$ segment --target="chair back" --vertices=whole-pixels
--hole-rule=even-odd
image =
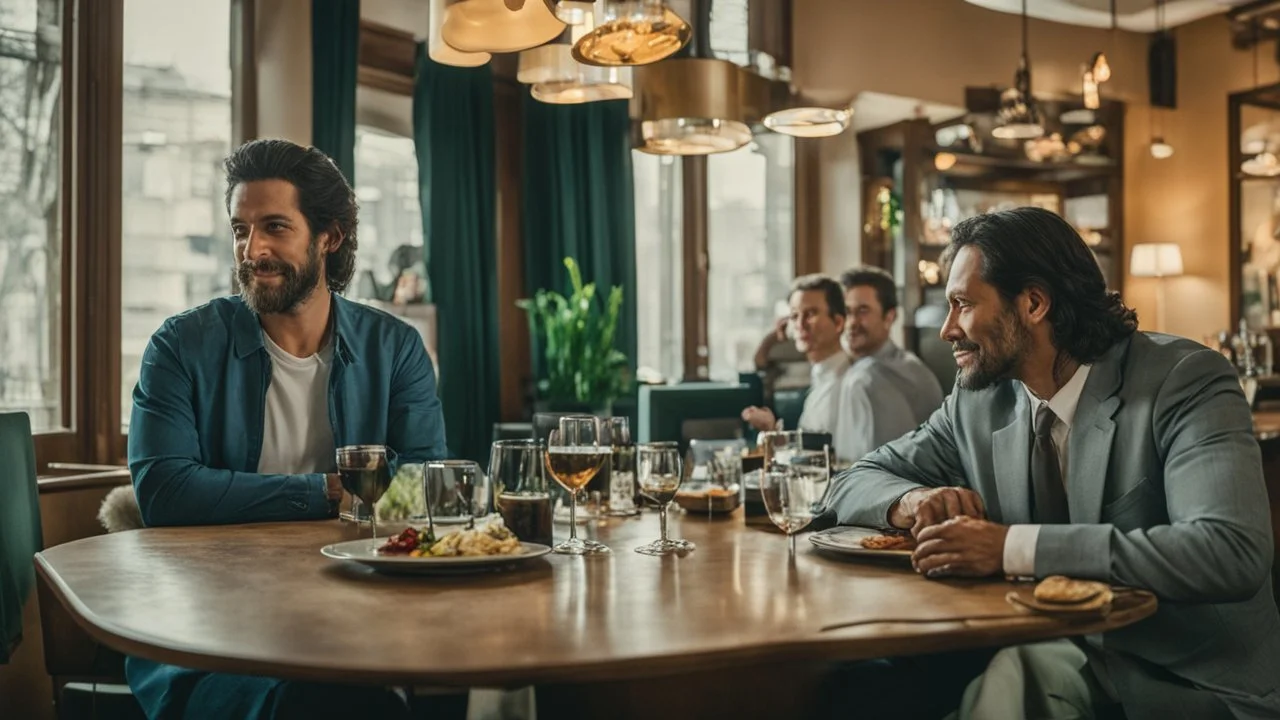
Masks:
[[[42,533],[37,483],[34,444],[29,417],[25,412],[0,413],[0,499],[0,572],[0,663],[7,663],[11,653],[21,639],[23,606],[28,599],[34,582],[33,556],[42,549]]]

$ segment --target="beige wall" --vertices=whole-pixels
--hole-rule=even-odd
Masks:
[[[1226,21],[1217,15],[1179,29],[1179,110],[1164,113],[1164,136],[1177,149],[1172,159],[1157,162],[1147,153],[1148,131],[1146,54],[1149,39],[1144,35],[1031,21],[1029,39],[1035,91],[1049,93],[1077,93],[1080,68],[1095,50],[1106,50],[1115,74],[1103,94],[1129,103],[1126,125],[1125,245],[1147,241],[1172,241],[1182,245],[1188,276],[1166,281],[1166,330],[1198,339],[1229,324],[1226,94],[1252,85],[1251,54],[1231,50]],[[913,97],[926,101],[962,105],[964,86],[1008,85],[1019,53],[1019,17],[990,11],[956,0],[795,0],[795,83],[816,95],[847,99],[867,90]],[[849,227],[841,205],[858,194],[846,186],[857,173],[844,138],[825,140],[824,161],[820,221],[824,261],[840,262],[856,227]],[[1155,329],[1154,281],[1126,277],[1126,299],[1138,309],[1145,328]]]

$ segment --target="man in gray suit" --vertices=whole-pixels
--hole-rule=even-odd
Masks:
[[[1161,604],[1155,616],[1135,625],[1054,649],[1055,668],[1077,674],[1071,716],[1091,717],[1096,710],[1119,703],[1128,717],[1280,717],[1280,618],[1270,584],[1273,544],[1260,459],[1249,410],[1233,368],[1222,356],[1184,338],[1136,332],[1136,317],[1106,285],[1090,251],[1067,222],[1044,209],[1022,208],[975,217],[955,226],[950,247],[949,312],[941,337],[952,343],[959,368],[956,390],[921,428],[872,452],[835,482],[830,503],[840,523],[910,529],[919,542],[912,563],[925,577],[1065,575],[1151,590]]]

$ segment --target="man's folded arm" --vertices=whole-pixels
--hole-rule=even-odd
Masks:
[[[275,475],[212,469],[199,463],[200,447],[192,402],[193,392],[190,379],[178,360],[176,336],[167,325],[154,335],[143,356],[139,382],[134,391],[128,450],[130,469],[143,520],[147,526],[210,524],[317,519],[330,515],[324,474]]]
[[[873,451],[835,479],[829,496],[828,507],[833,510],[838,523],[878,527],[887,525],[890,508],[907,492],[923,487],[935,487],[952,484],[951,478],[963,478],[963,472],[953,434],[955,397],[954,392],[929,419],[915,430]]]
[[[1243,400],[1236,373],[1219,354],[1206,350],[1186,356],[1169,374],[1155,400],[1154,425],[1157,447],[1164,452],[1163,489],[1157,477],[1146,478],[1130,492],[1151,495],[1145,502],[1158,504],[1163,492],[1169,523],[1124,532],[1112,525],[1042,525],[1036,549],[1035,575],[1062,574],[1146,589],[1165,600],[1198,603],[1236,602],[1251,598],[1269,579],[1273,550],[1268,500],[1249,408]],[[1140,497],[1128,506],[1136,507],[1145,500]]]

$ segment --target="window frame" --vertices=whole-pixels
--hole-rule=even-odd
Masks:
[[[122,464],[126,461],[127,438],[120,425],[121,367],[122,212],[123,42],[124,0],[63,0],[60,153],[60,203],[62,251],[61,286],[63,313],[61,319],[62,428],[33,435],[39,470],[44,471],[51,462]],[[230,0],[233,144],[256,136],[257,67],[254,52],[256,0]]]

